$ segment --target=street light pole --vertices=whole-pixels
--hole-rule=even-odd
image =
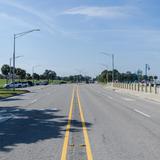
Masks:
[[[15,90],[15,44],[16,34],[14,34],[14,40],[13,53],[13,73],[12,77],[13,87],[14,85],[13,89]]]
[[[102,52],[100,53],[107,56],[111,56],[112,60],[112,86],[114,82],[114,66],[115,64],[114,63],[115,59],[114,61],[115,57],[114,54],[106,53],[107,52]]]
[[[13,57],[10,57],[9,60],[9,65],[10,69],[9,74],[9,79],[11,79],[10,76],[11,78],[11,72],[12,70],[11,66],[12,68],[12,61]],[[22,57],[24,56],[22,55],[20,56],[16,56],[15,59]],[[13,83],[13,74],[12,76],[12,81]],[[13,68],[14,68],[14,67],[13,66]],[[15,72],[15,71],[14,70],[14,72]]]
[[[114,54],[112,54],[112,83],[114,83]]]
[[[19,33],[15,34],[14,35],[14,40],[13,53],[13,77],[12,75],[13,88],[15,91],[15,60],[16,56],[15,58],[16,54],[15,52],[16,44],[16,39],[29,33],[36,31],[40,31],[40,29],[35,29],[31,30]]]

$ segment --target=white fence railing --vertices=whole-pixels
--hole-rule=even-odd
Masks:
[[[133,83],[113,83],[113,87],[118,88],[126,89],[139,92],[151,93],[156,94],[160,94],[160,87],[159,87],[155,85],[154,86],[150,84],[146,85],[148,84]]]

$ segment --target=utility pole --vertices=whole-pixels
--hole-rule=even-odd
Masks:
[[[13,71],[12,78],[12,82],[14,86],[13,90],[14,89],[15,91],[15,43],[16,35],[14,33],[14,40],[13,53]]]
[[[147,81],[148,72],[150,69],[150,68],[149,64],[145,64],[145,71],[146,79]]]
[[[112,54],[112,83],[114,83],[114,54]]]
[[[102,52],[100,53],[107,56],[111,56],[112,60],[112,86],[114,83],[114,67],[115,63],[114,65],[115,61],[115,57],[114,54],[106,53],[107,52]]]

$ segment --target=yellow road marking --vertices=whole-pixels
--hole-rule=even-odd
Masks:
[[[72,115],[73,107],[74,98],[75,92],[75,88],[73,88],[72,96],[71,101],[69,114],[68,119],[68,123],[66,128],[66,132],[65,135],[64,142],[62,150],[61,160],[66,160],[67,158],[67,152],[69,139],[69,135],[71,126]]]
[[[81,103],[79,94],[79,90],[77,86],[77,92],[78,104],[80,112],[80,114],[82,125],[84,137],[85,142],[86,146],[87,158],[89,160],[93,160],[92,152],[91,149],[90,145],[89,138],[86,126],[84,117]]]

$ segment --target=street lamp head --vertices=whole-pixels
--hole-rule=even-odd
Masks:
[[[16,58],[20,58],[25,56],[23,55],[19,55],[19,56],[14,57]]]

